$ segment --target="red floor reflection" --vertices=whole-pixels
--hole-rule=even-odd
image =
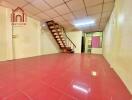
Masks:
[[[4,62],[0,62],[0,100],[130,100],[131,96],[126,88],[120,79],[101,55],[97,55],[77,54],[57,54],[53,55],[50,55],[31,58],[12,61]]]

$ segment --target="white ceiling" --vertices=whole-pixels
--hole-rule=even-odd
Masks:
[[[7,7],[14,9],[19,6],[20,7],[22,7],[29,16],[36,19],[40,21],[44,21],[53,20],[64,26],[67,30],[81,30],[89,32],[94,31],[102,31],[104,28],[111,14],[112,10],[114,6],[114,0],[0,0],[2,1],[0,4]],[[89,26],[80,28],[76,28],[73,24],[74,22],[83,20],[84,19],[92,19],[96,21],[96,24],[92,26]]]

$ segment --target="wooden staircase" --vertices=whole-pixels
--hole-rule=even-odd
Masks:
[[[65,31],[64,27],[63,27],[52,20],[50,21],[48,21],[46,22],[49,29],[52,35],[56,41],[62,51],[62,52],[67,53],[74,53],[74,49],[76,48],[75,44],[73,43],[67,35]]]

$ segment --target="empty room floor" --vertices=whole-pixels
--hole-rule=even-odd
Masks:
[[[0,62],[0,100],[131,100],[131,95],[121,80],[108,63],[102,55],[98,55],[78,54],[71,54],[59,53],[61,54],[57,54],[42,56],[34,57],[10,61]]]

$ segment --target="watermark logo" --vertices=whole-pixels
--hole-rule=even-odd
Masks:
[[[12,10],[11,19],[12,25],[26,25],[27,19],[27,17],[23,9],[19,7],[15,8],[17,9]]]

